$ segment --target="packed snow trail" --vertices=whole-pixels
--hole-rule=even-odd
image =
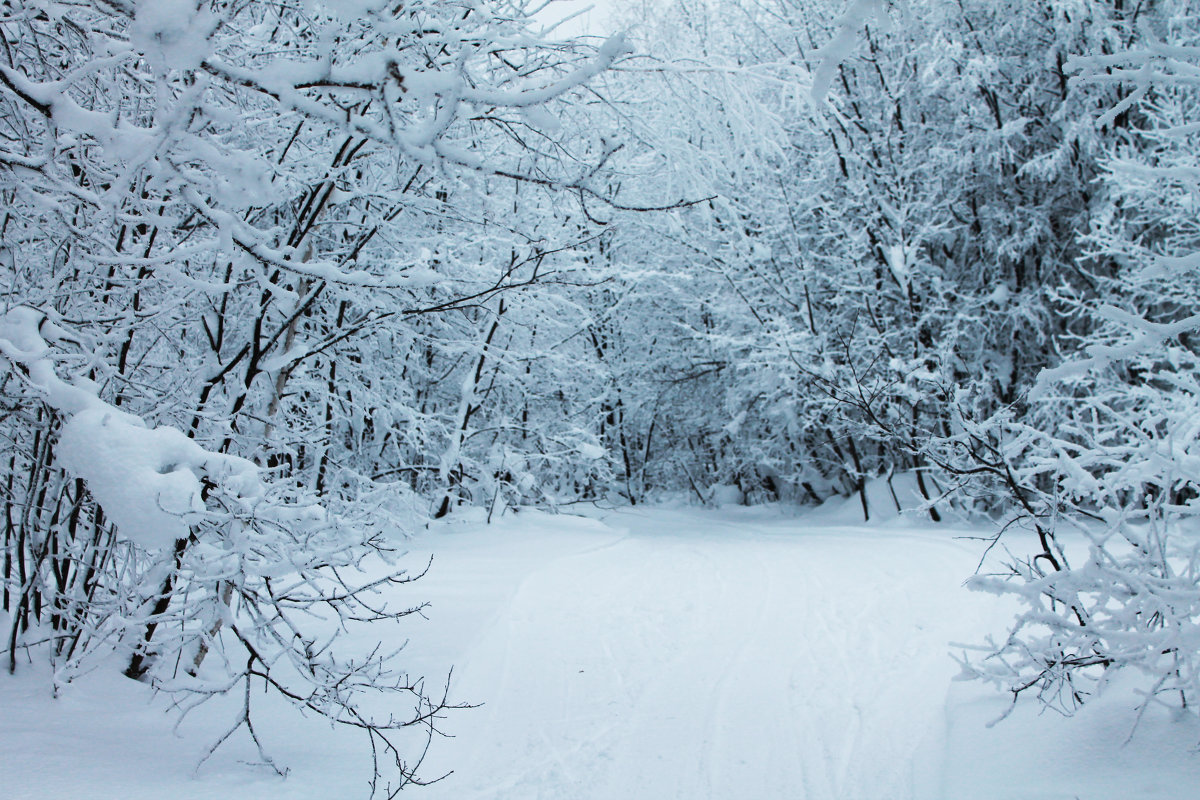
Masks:
[[[1127,800],[1200,800],[1200,724],[1151,707],[1127,746],[1138,696],[1119,681],[1072,720],[1045,713],[1029,702],[996,727],[987,727],[1008,705],[1005,697],[978,683],[953,683],[952,641],[976,642],[1005,630],[1012,608],[961,587],[985,548],[975,532],[889,521],[871,528],[849,524],[858,510],[851,505],[844,514],[820,510],[790,519],[768,509],[689,510],[637,509],[603,513],[600,520],[525,511],[491,525],[451,518],[414,539],[401,565],[420,568],[432,553],[430,574],[386,598],[397,607],[429,600],[428,623],[413,616],[400,628],[360,630],[365,651],[381,636],[410,636],[401,661],[434,692],[452,666],[451,700],[483,705],[447,714],[422,772],[427,779],[454,770],[443,782],[403,793],[416,800]],[[44,800],[48,798],[156,800],[350,800],[367,797],[371,763],[362,738],[259,697],[259,732],[271,756],[292,771],[284,781],[262,766],[246,736],[230,740],[196,772],[196,762],[228,725],[238,699],[193,711],[174,735],[164,702],[114,669],[93,671],[49,699],[46,676],[31,665],[0,684],[0,779],[4,800]],[[374,697],[371,712],[390,713],[386,697]]]
[[[447,726],[458,739],[440,746],[430,769],[453,768],[457,773],[423,795],[438,798],[615,798],[879,800],[939,797],[946,721],[945,697],[955,666],[948,654],[950,640],[975,638],[995,602],[966,593],[960,584],[973,571],[980,547],[939,534],[845,528],[806,531],[803,525],[712,519],[697,529],[695,513],[641,515],[630,510],[607,520],[628,532],[580,552],[551,559],[526,577],[457,667],[456,696],[484,699],[485,707]]]

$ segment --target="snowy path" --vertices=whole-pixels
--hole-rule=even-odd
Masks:
[[[425,766],[426,778],[454,770],[444,781],[402,796],[427,800],[1200,800],[1200,724],[1153,709],[1129,746],[1122,746],[1134,716],[1132,692],[1119,686],[1069,721],[1025,705],[994,729],[984,726],[1005,708],[1007,700],[983,685],[952,683],[951,644],[1002,631],[1007,616],[995,598],[973,594],[960,585],[974,569],[981,545],[943,528],[837,526],[837,515],[784,519],[762,510],[638,510],[607,513],[601,521],[525,512],[490,526],[461,521],[441,525],[412,542],[411,565],[435,555],[431,573],[393,598],[398,606],[429,599],[429,624],[414,619],[404,661],[434,684],[453,665],[452,700],[484,704],[449,716]],[[232,741],[194,775],[193,765],[227,721],[198,712],[174,734],[160,702],[149,703],[142,686],[99,670],[52,702],[36,672],[0,682],[0,795],[6,799],[143,800],[351,800],[366,796],[367,761],[359,737],[269,707],[259,725],[271,754],[292,771],[284,781],[257,765],[248,741]]]
[[[427,795],[448,798],[754,798],[925,798],[938,796],[946,719],[944,697],[955,666],[947,656],[949,640],[972,637],[989,601],[962,592],[961,581],[973,569],[976,548],[948,538],[846,529],[809,532],[793,525],[715,522],[695,531],[695,515],[626,513],[609,524],[629,526],[627,535],[588,550],[553,559],[524,578],[491,627],[459,665],[458,695],[487,698],[487,704],[437,759],[458,772]]]

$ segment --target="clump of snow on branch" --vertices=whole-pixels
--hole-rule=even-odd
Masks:
[[[240,457],[207,451],[178,430],[166,427],[149,428],[141,418],[123,411],[97,397],[88,387],[66,382],[55,372],[52,347],[45,337],[61,342],[74,339],[43,312],[24,307],[9,311],[0,323],[0,353],[25,373],[33,390],[41,395],[47,404],[65,416],[58,452],[59,461],[70,474],[84,480],[93,496],[117,526],[118,534],[148,549],[164,548],[190,535],[193,526],[205,518],[204,483],[223,488],[247,503],[263,497],[264,488],[257,465]]]
[[[190,70],[199,67],[210,52],[208,40],[219,21],[203,9],[203,5],[194,0],[138,0],[129,35],[130,44],[161,70]]]

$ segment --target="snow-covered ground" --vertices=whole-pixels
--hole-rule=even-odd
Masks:
[[[435,682],[453,665],[452,699],[483,704],[449,716],[424,768],[427,777],[454,770],[444,781],[405,794],[438,800],[563,798],[569,800],[824,800],[916,800],[1200,798],[1200,725],[1151,709],[1127,745],[1135,697],[1120,685],[1071,720],[1025,706],[992,728],[1008,701],[984,686],[953,682],[952,641],[978,642],[986,630],[1000,632],[1009,612],[999,599],[963,590],[983,547],[963,530],[899,522],[856,527],[839,513],[789,517],[773,509],[636,509],[592,513],[592,519],[523,512],[491,524],[443,523],[411,543],[411,564],[433,554],[433,569],[398,601],[430,600],[429,622],[410,625],[409,665]],[[16,679],[0,678],[0,792],[6,798],[319,798],[327,800],[365,796],[366,762],[356,737],[314,722],[289,720],[263,730],[268,749],[292,770],[285,781],[252,763],[255,751],[245,742],[230,743],[193,775],[193,766],[221,725],[215,710],[188,719],[177,732],[140,685],[115,676],[89,675],[52,701],[36,668],[27,666]]]

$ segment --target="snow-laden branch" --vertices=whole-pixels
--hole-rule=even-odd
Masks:
[[[162,549],[190,536],[194,526],[206,518],[205,487],[220,487],[248,504],[264,496],[265,488],[258,467],[247,459],[206,450],[174,427],[149,427],[144,420],[102,400],[85,380],[67,381],[57,373],[55,345],[81,342],[78,338],[53,321],[47,313],[34,308],[20,307],[10,310],[0,321],[0,354],[23,375],[31,390],[64,418],[56,457],[70,474],[85,481],[89,491],[116,525],[119,535],[147,549]],[[304,512],[311,517],[318,509],[309,506]]]
[[[884,0],[853,0],[840,18],[835,36],[813,54],[819,63],[813,74],[810,95],[814,105],[822,106],[829,90],[832,86],[844,61],[849,58],[858,44],[861,31],[869,22],[886,14]]]

